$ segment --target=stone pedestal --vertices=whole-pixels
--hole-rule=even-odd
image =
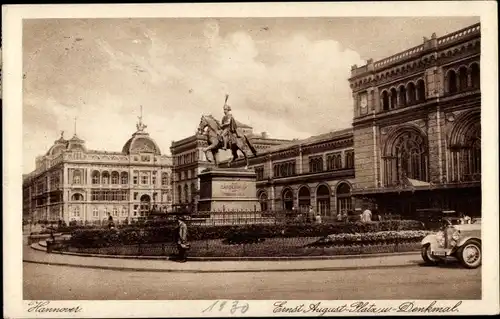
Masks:
[[[231,168],[210,168],[198,174],[200,181],[200,195],[198,203],[198,211],[225,211],[229,212],[234,211],[260,211],[260,205],[256,196],[256,174],[253,169]]]

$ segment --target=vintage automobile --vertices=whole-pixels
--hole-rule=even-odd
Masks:
[[[459,260],[464,267],[469,268],[476,268],[480,266],[482,261],[481,238],[481,218],[472,219],[469,223],[459,218],[445,218],[443,221],[444,225],[441,230],[434,234],[429,235],[424,238],[421,243],[421,255],[426,264],[436,265],[443,261],[448,257],[453,257]]]

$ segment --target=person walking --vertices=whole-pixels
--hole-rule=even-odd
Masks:
[[[177,220],[178,220],[178,234],[177,238],[178,258],[178,262],[186,262],[187,260],[187,250],[189,250],[190,246],[187,240],[187,233],[188,231],[184,216],[179,216]]]

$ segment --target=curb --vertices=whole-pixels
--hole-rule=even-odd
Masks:
[[[395,256],[418,255],[420,251],[411,251],[407,252],[383,253],[352,255],[315,256],[294,256],[272,257],[187,257],[191,261],[276,261],[299,260],[332,260],[355,259],[360,259]],[[170,256],[143,256],[121,255],[115,255],[93,254],[82,253],[64,252],[55,251],[51,253],[53,254],[66,255],[84,257],[104,258],[125,259],[159,260],[171,260]],[[39,251],[46,252],[44,246],[39,243],[30,245],[32,249]],[[38,244],[40,247],[35,246]]]
[[[131,267],[130,268],[124,267],[89,265],[79,265],[66,263],[46,262],[27,260],[23,260],[23,262],[27,263],[47,265],[72,267],[81,268],[96,269],[120,271],[149,272],[176,273],[251,273],[274,272],[303,272],[310,271],[308,272],[327,271],[343,271],[367,269],[374,270],[378,269],[414,267],[418,263],[412,263],[396,265],[376,266],[369,266],[361,267],[363,266],[349,267],[333,267],[311,268],[299,268],[267,269],[240,269],[218,270],[196,270],[174,269],[137,268]]]

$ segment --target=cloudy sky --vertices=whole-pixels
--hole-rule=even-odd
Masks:
[[[68,139],[73,135],[74,118],[77,117],[77,134],[84,139],[88,148],[118,152],[134,131],[141,104],[147,129],[164,153],[169,153],[170,142],[193,134],[203,113],[221,117],[225,93],[230,93],[229,102],[237,119],[254,127],[255,132],[265,131],[275,138],[302,138],[350,126],[352,119],[352,98],[347,80],[352,64],[362,65],[370,58],[377,60],[422,43],[422,38],[435,32],[440,36],[478,22],[478,18],[332,18],[172,19],[71,19],[25,20],[23,27],[23,71],[24,75],[23,118],[23,173],[33,170],[35,157],[46,152],[63,129]]]

